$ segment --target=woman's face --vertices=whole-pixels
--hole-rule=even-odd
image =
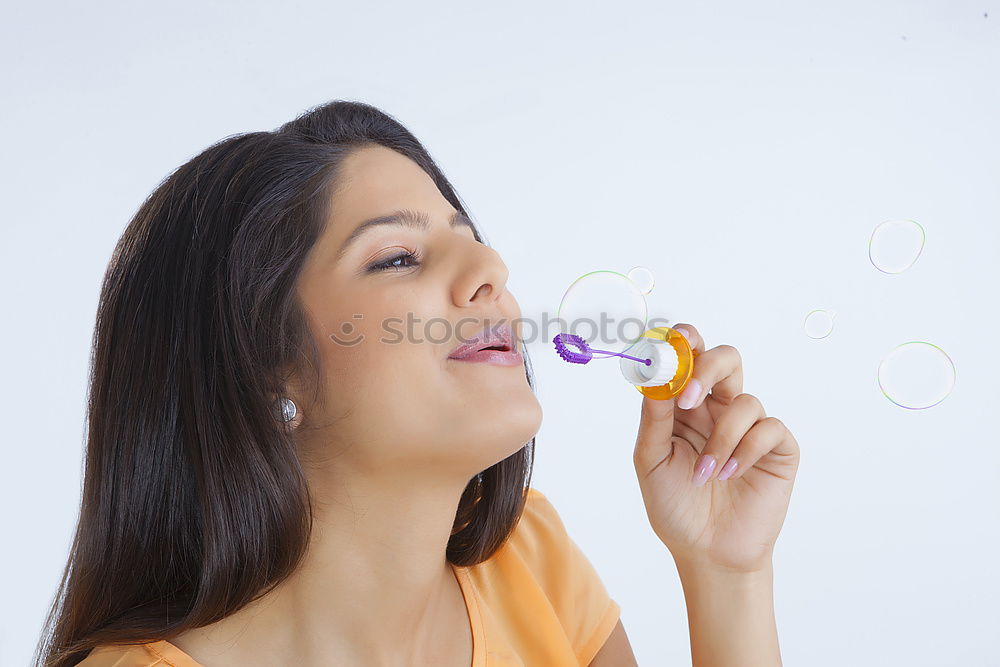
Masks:
[[[520,308],[506,286],[508,270],[496,251],[475,240],[472,228],[465,224],[449,225],[456,210],[440,193],[430,176],[410,159],[390,149],[378,146],[356,149],[343,164],[324,231],[306,261],[298,289],[320,349],[326,386],[320,404],[303,404],[312,394],[297,397],[305,415],[300,438],[311,457],[336,455],[336,464],[354,467],[351,472],[370,475],[433,476],[464,482],[471,476],[517,451],[535,436],[541,422],[541,408],[526,379],[523,363],[507,366],[449,359],[452,350],[487,325],[511,324],[518,349]],[[429,227],[394,224],[374,224],[349,240],[361,222],[405,209],[424,215]],[[420,257],[397,259],[408,251]]]

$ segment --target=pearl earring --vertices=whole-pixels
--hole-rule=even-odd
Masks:
[[[292,421],[297,414],[297,408],[294,402],[290,399],[286,398],[281,398],[280,403],[281,411],[283,420],[286,422]]]

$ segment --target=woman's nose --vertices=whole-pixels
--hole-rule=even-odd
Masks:
[[[506,284],[509,274],[509,270],[496,251],[488,246],[477,242],[471,245],[464,260],[461,274],[455,282],[454,291],[454,302],[458,307],[479,306],[499,300],[506,290]]]

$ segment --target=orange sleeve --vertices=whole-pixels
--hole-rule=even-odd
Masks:
[[[616,625],[620,614],[620,606],[611,597],[599,575],[583,552],[569,535],[556,509],[542,493],[533,488],[529,492],[525,510],[521,520],[528,522],[524,546],[525,556],[536,570],[540,582],[573,647],[580,665],[586,666],[601,648]]]
[[[161,666],[173,663],[166,663],[148,653],[142,646],[134,645],[118,645],[109,644],[96,647],[80,662],[76,663],[76,667],[148,667]]]

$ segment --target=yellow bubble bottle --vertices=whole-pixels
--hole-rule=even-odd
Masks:
[[[683,335],[670,327],[658,327],[648,330],[627,350],[630,355],[651,360],[649,364],[640,363],[625,357],[620,358],[620,368],[623,375],[639,392],[655,400],[667,400],[680,394],[686,386],[693,374],[694,360],[698,355]]]

